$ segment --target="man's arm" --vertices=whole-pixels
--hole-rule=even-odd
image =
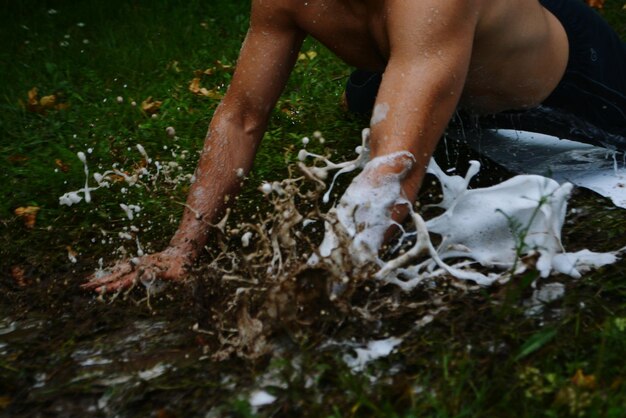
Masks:
[[[284,87],[297,58],[304,36],[295,26],[287,12],[271,8],[264,1],[254,1],[250,28],[243,45],[231,85],[215,113],[209,128],[202,153],[195,174],[196,179],[190,190],[185,211],[178,230],[171,241],[170,246],[180,248],[195,257],[207,240],[208,232],[205,222],[214,222],[224,208],[226,196],[232,196],[238,192],[241,179],[237,177],[237,171],[248,173],[268,122],[269,116]]]
[[[479,14],[480,1],[471,0],[388,0],[387,26],[390,49],[390,57],[377,98],[371,129],[371,140],[372,158],[401,151],[410,151],[416,160],[402,183],[402,188],[410,200],[414,199],[421,185],[426,168],[437,144],[456,108],[464,87],[471,57],[474,34]],[[400,170],[402,163],[397,167],[381,167],[381,174]]]
[[[254,0],[249,31],[243,44],[232,81],[224,98],[218,107],[211,121],[195,174],[195,181],[190,189],[182,219],[178,229],[167,248],[161,252],[144,256],[138,259],[118,263],[107,276],[97,279],[92,278],[84,287],[102,292],[128,287],[140,279],[180,280],[184,277],[187,267],[198,255],[208,238],[210,227],[206,224],[215,222],[225,207],[227,196],[232,196],[238,191],[241,180],[237,172],[248,173],[267,125],[270,114],[284,87],[295,62],[305,34],[296,27],[288,9],[280,7],[279,2]]]

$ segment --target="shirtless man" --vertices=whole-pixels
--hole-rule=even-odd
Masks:
[[[127,287],[142,277],[166,280],[181,280],[208,240],[207,222],[214,222],[224,210],[225,197],[237,193],[240,181],[236,171],[249,172],[272,110],[280,95],[295,64],[302,43],[307,35],[313,36],[349,65],[385,74],[375,101],[385,116],[371,128],[371,158],[403,151],[409,151],[415,159],[401,183],[403,191],[410,200],[416,196],[432,154],[458,105],[478,113],[493,113],[513,109],[527,109],[539,105],[551,95],[565,74],[570,50],[568,35],[560,21],[537,0],[252,0],[251,22],[229,90],[215,113],[209,128],[180,226],[165,251],[141,257],[136,265],[126,262],[118,263],[108,276],[88,282],[84,287],[102,292]],[[399,166],[393,164],[380,167],[380,174],[399,171]]]

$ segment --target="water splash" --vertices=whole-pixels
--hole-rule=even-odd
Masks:
[[[582,272],[615,262],[620,251],[609,253],[596,253],[589,251],[568,254],[562,246],[561,235],[568,199],[573,186],[567,182],[560,186],[556,181],[537,175],[520,175],[491,187],[468,189],[469,181],[479,172],[480,164],[474,160],[465,176],[447,176],[432,159],[427,171],[436,176],[442,186],[443,200],[436,205],[446,212],[427,221],[413,210],[413,205],[402,194],[400,183],[407,171],[411,169],[412,156],[407,153],[396,153],[359,164],[363,169],[348,188],[338,204],[327,214],[331,220],[326,222],[326,234],[317,254],[308,259],[311,266],[327,263],[345,264],[345,245],[350,255],[350,269],[372,262],[379,267],[374,277],[410,290],[425,280],[449,275],[462,280],[471,280],[481,285],[489,285],[496,281],[506,281],[514,274],[518,274],[530,267],[521,260],[529,256],[536,260],[534,266],[544,278],[553,272],[567,274],[575,278],[580,277]],[[391,211],[397,204],[408,207],[415,231],[403,231],[400,241],[416,236],[415,245],[395,258],[384,261],[379,255],[384,234],[392,224]],[[399,160],[405,161],[405,167],[392,175],[377,177],[380,167],[398,165]],[[436,248],[432,243],[431,234],[439,235],[441,242]],[[325,161],[326,168],[331,169],[340,165]],[[451,265],[444,261],[455,260]]]

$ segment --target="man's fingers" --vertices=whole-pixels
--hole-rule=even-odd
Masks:
[[[156,258],[152,256],[142,257],[141,262],[136,265],[128,261],[115,265],[112,269],[110,273],[103,277],[95,278],[92,274],[87,282],[81,285],[82,289],[95,291],[102,294],[117,291],[131,287],[139,281],[150,282],[157,280],[178,280],[182,275],[182,267],[179,260],[166,257],[160,258]]]
[[[116,281],[107,283],[101,286],[95,288],[96,292],[103,294],[104,293],[112,292],[125,289],[131,287],[134,283],[136,279],[136,273],[130,273],[118,278]]]

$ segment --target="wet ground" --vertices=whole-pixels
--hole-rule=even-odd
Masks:
[[[331,302],[332,273],[321,270],[308,270],[294,264],[286,267],[285,281],[266,281],[267,257],[237,266],[236,274],[224,275],[224,269],[233,267],[232,261],[206,266],[215,254],[208,254],[188,282],[147,298],[143,287],[114,299],[101,300],[79,289],[80,279],[92,272],[97,261],[85,258],[72,271],[44,276],[26,272],[26,286],[20,286],[13,277],[3,281],[0,308],[0,415],[13,417],[76,416],[248,416],[256,411],[267,416],[318,416],[334,413],[348,416],[345,392],[352,378],[375,391],[360,395],[374,403],[381,398],[392,410],[404,411],[423,390],[415,378],[436,355],[435,341],[443,335],[478,351],[493,374],[499,360],[528,354],[518,351],[525,334],[566,317],[583,303],[591,305],[587,313],[593,317],[597,309],[624,309],[598,281],[605,277],[625,277],[625,260],[596,273],[595,285],[559,276],[542,283],[565,289],[570,298],[550,297],[550,286],[543,297],[528,286],[537,276],[530,273],[507,284],[482,289],[470,283],[447,279],[419,287],[410,293],[370,280],[361,280]],[[578,191],[571,202],[564,235],[565,247],[572,251],[588,247],[601,252],[626,246],[625,213],[591,192]],[[391,337],[403,339],[398,353],[361,376],[350,371],[345,356],[353,358],[361,344]],[[487,183],[507,174],[495,167],[486,166],[481,181]],[[250,254],[233,240],[223,241],[241,259]],[[427,186],[421,196],[438,193]],[[511,314],[519,321],[506,323]]]

